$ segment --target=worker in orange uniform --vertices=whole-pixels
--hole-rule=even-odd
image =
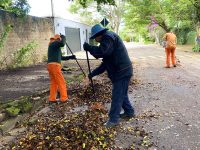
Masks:
[[[170,33],[166,33],[163,38],[164,42],[165,40],[165,46],[164,44],[166,55],[166,68],[170,68],[170,59],[171,57],[171,62],[174,68],[175,67],[176,67],[175,53],[177,40],[176,35],[172,32],[168,32]]]
[[[57,103],[57,102],[56,98],[58,89],[60,93],[60,102],[67,102],[68,98],[67,92],[67,88],[65,80],[63,75],[61,71],[61,60],[77,59],[75,55],[69,56],[62,56],[61,47],[65,47],[64,46],[66,42],[66,39],[64,35],[60,35],[56,34],[55,36],[50,38],[50,40],[48,48],[48,63],[47,68],[49,73],[50,79],[50,91],[49,102],[52,103]]]

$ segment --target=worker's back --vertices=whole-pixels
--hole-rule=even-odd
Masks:
[[[166,42],[166,47],[176,47],[176,35],[174,33],[170,32],[168,33],[166,33],[163,38],[165,41],[166,39],[167,44]]]

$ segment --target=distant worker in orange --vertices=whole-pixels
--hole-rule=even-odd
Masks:
[[[171,57],[171,62],[173,67],[176,67],[175,53],[176,47],[177,39],[176,35],[172,32],[168,32],[170,33],[166,33],[163,38],[164,42],[165,40],[165,46],[164,44],[166,55],[166,68],[170,68],[170,59]]]

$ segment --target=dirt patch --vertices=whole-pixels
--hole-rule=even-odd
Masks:
[[[38,92],[47,88],[49,80],[47,71],[46,70],[46,64],[44,63],[34,66],[33,66],[22,68],[11,70],[1,71],[0,78],[0,102],[5,102],[8,100],[12,99],[16,99],[22,96],[28,96]]]
[[[49,77],[48,72],[46,68],[46,63],[42,63],[37,65],[11,70],[1,71],[0,76],[0,102],[5,102],[8,100],[12,99],[16,99],[22,96],[29,96],[49,88]],[[75,61],[71,60],[69,61],[63,62],[63,67],[72,68],[67,71],[63,73],[67,81],[74,77],[76,75],[82,74],[81,73],[80,69],[78,66]],[[87,68],[87,64],[85,60],[79,60],[79,62],[83,68],[87,76],[88,69]],[[101,62],[98,60],[94,60],[90,63],[92,68],[98,65]]]

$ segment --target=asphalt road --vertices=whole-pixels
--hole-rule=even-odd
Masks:
[[[152,135],[151,139],[159,150],[199,150],[200,148],[200,91],[200,54],[198,53],[188,52],[190,49],[177,48],[176,55],[180,62],[176,68],[164,68],[165,64],[165,53],[163,48],[159,46],[151,45],[146,46],[142,45],[132,46],[130,44],[129,49],[130,56],[134,63],[134,67],[135,77],[138,81],[138,85],[134,89],[133,93],[131,97],[134,102],[137,116],[146,115],[143,119],[139,119],[139,121],[146,131]]]

